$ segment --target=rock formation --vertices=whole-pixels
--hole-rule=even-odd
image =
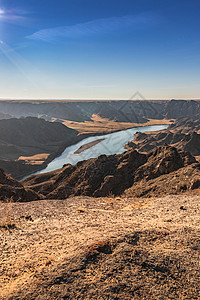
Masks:
[[[135,134],[133,141],[129,142],[125,147],[128,149],[136,149],[141,152],[147,152],[152,150],[159,146],[165,145],[165,144],[173,146],[184,151],[188,151],[195,156],[200,156],[200,119],[182,118],[177,120],[166,129],[161,131],[156,132],[142,133],[139,132]]]
[[[0,200],[6,202],[17,202],[17,201],[21,202],[25,202],[38,200],[42,199],[42,196],[32,190],[28,188],[26,188],[20,183],[7,174],[1,169],[0,170]]]
[[[154,179],[154,184],[159,186],[153,189],[162,193],[160,178],[165,179],[165,184],[168,188],[167,193],[174,192],[174,188],[170,184],[171,177],[168,175],[176,176],[176,187],[182,182],[182,174],[189,172],[191,176],[187,178],[188,183],[186,188],[181,189],[184,191],[190,189],[194,178],[200,178],[200,169],[199,164],[193,156],[188,152],[182,151],[170,146],[162,146],[152,152],[145,154],[141,154],[135,150],[131,150],[122,154],[109,156],[103,155],[95,159],[90,159],[86,161],[79,162],[77,165],[73,166],[69,164],[58,170],[48,173],[31,176],[21,182],[26,186],[30,187],[36,191],[41,193],[48,199],[64,199],[70,196],[84,195],[97,197],[113,195],[122,195],[127,189],[131,189],[145,181],[148,187],[147,183]],[[181,188],[175,189],[175,193],[180,192]],[[134,190],[133,195],[136,195]],[[140,191],[140,196],[143,194]]]

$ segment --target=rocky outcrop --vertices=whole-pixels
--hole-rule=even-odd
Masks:
[[[16,201],[24,202],[33,201],[42,199],[42,196],[37,193],[34,191],[28,188],[24,188],[24,186],[20,183],[7,174],[1,169],[0,170],[0,200],[6,202],[18,202]]]
[[[50,199],[64,199],[71,195],[79,195],[98,196],[109,195],[110,193],[119,194],[126,188],[132,186],[133,182],[133,172],[137,170],[138,167],[146,162],[146,156],[135,151],[131,151],[122,155],[112,155],[110,156],[102,155],[98,158],[80,162],[77,165],[73,166],[69,164],[56,172],[54,171],[50,179],[47,172],[47,180],[49,184],[52,183],[50,188],[48,184],[48,190],[44,192],[44,178],[45,174],[31,176],[23,181],[22,182],[26,185],[30,185],[29,182],[33,188],[39,190],[43,189],[43,193]],[[39,185],[41,188],[37,189]]]
[[[193,178],[191,173],[196,173],[195,178],[200,177],[200,172],[197,161],[195,159],[189,152],[182,151],[170,146],[163,146],[148,154],[142,154],[134,150],[129,151],[122,154],[109,156],[103,155],[95,159],[79,162],[77,165],[73,166],[69,164],[58,170],[49,173],[30,176],[30,177],[21,181],[25,186],[30,187],[36,191],[41,193],[48,199],[64,199],[70,196],[84,195],[97,197],[113,195],[121,195],[128,189],[140,184],[140,182],[154,180],[160,183],[159,180],[162,176],[167,176],[176,172],[184,173],[190,166],[193,166],[190,173],[191,177],[187,179],[189,184],[186,189],[189,189]],[[170,181],[165,184],[170,186]],[[177,182],[179,176],[177,174]]]
[[[164,174],[168,174],[187,166],[192,164],[196,162],[195,158],[188,152],[180,151],[173,147],[167,146],[163,146],[158,148],[154,151],[149,154],[148,153],[148,158],[146,163],[140,167],[138,169],[135,174],[134,179],[135,182],[144,179],[148,180],[159,177],[160,176]]]
[[[0,185],[0,200],[4,202],[28,202],[32,201],[41,200],[42,198],[42,196],[38,194],[34,191],[28,188],[20,187],[14,187],[7,185]]]
[[[16,180],[14,179],[9,175],[5,173],[3,169],[0,168],[0,184],[3,185],[7,185],[15,187],[22,187],[22,184]]]
[[[181,119],[172,124],[166,129],[161,131],[149,133],[141,133],[139,132],[135,134],[133,141],[129,142],[125,147],[128,149],[135,149],[141,152],[146,152],[151,151],[157,147],[167,144],[175,147],[181,150],[188,151],[195,156],[200,156],[200,119],[181,118]]]
[[[184,118],[182,117],[178,119],[167,128],[172,132],[177,133],[177,132],[186,134],[189,133],[194,132],[194,131],[198,133],[200,130],[200,115],[196,114],[198,115],[195,117],[190,117]]]
[[[190,165],[186,166],[168,174],[164,174],[158,177],[154,178],[148,180],[148,178],[144,178],[134,183],[132,187],[126,190],[123,195],[125,197],[157,197],[164,196],[170,194],[178,194],[186,192],[189,193],[195,193],[199,194],[200,182],[200,163],[195,163]]]

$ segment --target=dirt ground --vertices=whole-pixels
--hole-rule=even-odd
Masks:
[[[101,198],[77,197],[64,200],[47,200],[24,203],[0,203],[0,219],[8,220],[13,226],[0,228],[0,299],[175,299],[171,287],[180,284],[176,282],[169,283],[168,296],[162,294],[165,290],[167,282],[161,290],[152,291],[151,295],[146,289],[151,282],[150,270],[146,274],[140,273],[140,294],[137,288],[134,295],[128,289],[126,294],[118,292],[116,297],[116,290],[106,293],[105,288],[115,274],[107,275],[104,266],[108,268],[107,262],[101,258],[97,265],[91,265],[84,271],[79,271],[73,284],[66,282],[61,285],[48,283],[47,277],[52,277],[56,270],[58,277],[59,269],[63,271],[66,260],[72,261],[74,257],[78,257],[93,245],[124,236],[141,235],[140,250],[158,255],[157,260],[161,257],[169,257],[183,258],[187,260],[187,264],[191,265],[185,278],[190,278],[193,282],[187,281],[188,297],[182,285],[179,295],[176,299],[198,299],[198,288],[197,275],[199,263],[199,254],[200,246],[198,237],[200,233],[200,195],[170,195],[162,198],[140,199],[123,199],[119,197]],[[109,259],[116,258],[119,269],[119,250],[121,260],[123,251],[118,249],[117,255],[115,250],[115,254],[110,254]],[[120,281],[129,282],[131,278],[129,272],[121,273]],[[96,281],[97,290],[88,291],[85,285]],[[149,243],[149,237],[153,231],[153,242]],[[125,259],[124,266],[128,263],[130,257]],[[100,280],[100,276],[104,273],[104,279]],[[141,254],[143,259],[147,254]],[[132,245],[131,251],[136,247]]]

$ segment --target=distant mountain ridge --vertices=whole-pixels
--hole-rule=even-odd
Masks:
[[[7,113],[0,112],[0,120],[3,119],[9,119],[13,117],[9,114],[5,114]]]
[[[0,101],[0,111],[13,115],[18,118],[22,116],[32,116],[45,118],[47,120],[51,120],[52,118],[63,119],[80,122],[87,121],[91,121],[91,117],[93,114],[97,114],[102,117],[112,119],[121,122],[132,122],[141,123],[146,122],[147,118],[160,119],[166,118],[169,119],[176,119],[182,117],[193,117],[200,114],[200,101],[188,100],[174,100],[168,101],[162,100],[158,101],[136,100],[110,101],[68,101],[64,102],[54,101],[19,101]]]

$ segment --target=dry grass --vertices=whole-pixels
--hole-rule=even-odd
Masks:
[[[103,204],[105,205],[105,209],[117,211],[122,209],[124,206],[125,200],[122,198],[117,196],[117,197],[111,194],[109,196],[104,198],[104,200]]]
[[[14,292],[19,290],[23,283],[26,287],[31,286],[35,279],[35,274],[57,264],[65,257],[69,258],[89,246],[89,249],[95,250],[96,246],[101,244],[107,247],[105,241],[114,236],[117,237],[123,234],[127,234],[133,231],[156,230],[162,232],[166,231],[170,234],[176,232],[174,239],[179,242],[179,232],[183,234],[187,238],[184,233],[186,228],[198,232],[200,222],[199,218],[200,202],[200,197],[185,195],[175,196],[171,195],[164,198],[138,199],[129,199],[109,196],[111,197],[97,199],[86,197],[81,197],[71,198],[64,200],[47,200],[24,203],[12,203],[8,210],[10,203],[2,203],[0,207],[0,218],[5,216],[7,211],[10,216],[12,221],[12,212],[14,211],[15,222],[21,221],[20,225],[14,230],[2,230],[0,237],[0,294],[3,299],[7,299]],[[183,251],[186,246],[177,242],[177,246],[170,246],[171,240],[155,245],[155,251],[165,251],[167,256],[176,251]],[[21,216],[27,216],[27,212],[33,221],[27,220]],[[186,210],[179,209],[182,205]],[[82,209],[85,213],[79,213]]]
[[[48,158],[50,154],[44,153],[40,153],[42,154],[39,154],[31,156],[21,156],[17,159],[19,160],[26,161],[24,162],[30,164],[35,165],[39,165],[44,163],[44,160],[45,162]]]
[[[68,127],[77,130],[80,134],[101,133],[107,133],[122,130],[124,130],[135,127],[141,127],[153,125],[166,125],[171,124],[171,120],[162,119],[164,120],[149,119],[149,121],[145,123],[137,123],[121,122],[117,122],[114,120],[108,120],[110,119],[100,117],[99,115],[93,114],[92,117],[92,121],[78,122],[63,120],[63,124]]]
[[[77,209],[78,212],[82,213],[86,212],[86,211],[85,207],[81,206],[80,205]]]
[[[47,259],[44,264],[46,265],[44,266],[48,266],[53,263],[56,259],[57,258],[53,255],[52,255],[48,258]]]
[[[7,229],[7,230],[11,229],[16,228],[16,223],[14,222],[13,209],[13,198],[7,199],[9,198],[7,198],[4,205],[6,206],[5,208],[4,217],[3,215],[0,221],[0,229]]]

